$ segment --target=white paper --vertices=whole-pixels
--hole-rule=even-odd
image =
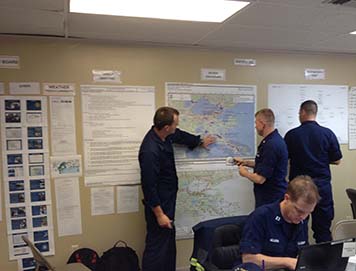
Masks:
[[[75,84],[69,83],[43,83],[43,94],[46,95],[62,95],[60,96],[67,95],[75,95]]]
[[[102,215],[113,214],[114,212],[114,187],[94,187],[96,188],[91,188],[91,213],[93,216],[96,215]]]
[[[81,210],[80,202],[79,183],[79,178],[59,178],[54,180],[55,186],[56,199],[57,213],[58,235],[61,236],[76,235],[82,233]]]
[[[120,71],[108,70],[92,70],[93,77],[93,81],[96,82],[117,83],[121,83],[121,73]]]
[[[305,79],[310,80],[324,80],[325,78],[325,69],[305,69],[304,75],[305,73]]]
[[[354,242],[344,242],[343,245],[342,253],[342,257],[346,257],[355,256],[356,252],[356,243]]]
[[[55,156],[51,157],[51,175],[53,178],[68,177],[74,177],[78,176],[78,177],[82,175],[81,156],[79,155],[73,155],[69,156]]]
[[[21,94],[25,95],[30,94],[40,94],[40,84],[37,82],[10,82],[9,87],[9,93],[12,94]]]
[[[155,107],[154,104],[155,95],[153,87],[115,86],[81,86],[82,100],[83,139],[84,147],[84,161],[85,183],[87,185],[130,184],[139,183],[139,166],[137,156],[140,144],[144,136],[151,127]]]
[[[241,66],[256,66],[256,60],[254,59],[243,59],[235,58],[234,61],[234,65]]]
[[[52,155],[58,155],[75,154],[77,153],[76,138],[75,109],[74,111],[74,97],[66,96],[68,97],[61,97],[50,97],[50,105],[51,139],[51,145]]]
[[[348,141],[348,86],[336,85],[318,85],[276,84],[270,84],[268,88],[268,106],[273,110],[276,117],[275,126],[283,137],[287,131],[300,125],[298,114],[300,105],[303,102],[307,100],[314,100],[318,105],[318,112],[316,121],[321,125],[331,129],[337,137],[340,144],[346,144]]]
[[[139,195],[138,186],[118,186],[116,187],[117,197],[117,213],[128,213],[137,212],[139,211],[138,198]]]
[[[4,83],[0,82],[0,94],[4,94],[5,92],[5,90]]]
[[[350,91],[349,92],[349,116],[348,121],[349,141],[349,149],[351,150],[356,149],[356,87],[351,87]]]
[[[225,81],[226,79],[226,70],[222,69],[203,69],[205,68],[201,69],[201,80],[210,80]]]
[[[20,59],[19,56],[12,56],[0,55],[0,68],[14,68],[16,69],[20,68],[19,61],[20,63]]]

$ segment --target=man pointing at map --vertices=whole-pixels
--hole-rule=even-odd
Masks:
[[[141,172],[141,181],[144,198],[146,226],[147,231],[145,245],[142,262],[142,271],[176,271],[176,257],[175,228],[174,223],[176,201],[178,186],[178,179],[176,171],[173,148],[172,143],[185,145],[192,149],[198,146],[205,147],[215,142],[215,138],[210,135],[203,138],[199,136],[193,135],[177,128],[179,121],[179,111],[170,107],[161,107],[156,112],[154,118],[154,125],[145,136],[141,145],[139,153],[139,160]]]
[[[287,187],[286,179],[288,162],[288,154],[287,147],[283,139],[274,127],[275,118],[272,110],[267,108],[258,111],[255,115],[255,127],[258,134],[263,137],[263,138],[258,148],[255,160],[244,160],[240,158],[234,158],[239,168],[239,172],[241,176],[245,177],[254,183],[255,207],[274,202],[283,198]],[[248,171],[247,167],[254,168],[253,173]]]

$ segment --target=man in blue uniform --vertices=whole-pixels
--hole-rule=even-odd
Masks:
[[[258,111],[255,115],[255,127],[258,134],[263,137],[263,139],[258,147],[258,148],[255,160],[244,160],[240,158],[234,158],[239,168],[240,175],[247,178],[254,183],[255,207],[274,202],[283,198],[287,185],[286,179],[288,163],[288,156],[286,144],[274,126],[275,119],[273,111],[267,108]],[[249,172],[245,166],[254,168],[253,173]]]
[[[240,249],[243,263],[251,262],[260,266],[262,270],[271,269],[287,268],[291,270],[295,270],[297,260],[298,248],[308,244],[308,230],[307,225],[304,220],[314,209],[320,198],[318,193],[318,189],[309,176],[298,176],[289,183],[286,192],[282,201],[262,206],[256,209],[248,218],[245,224],[240,245]]]
[[[334,208],[332,192],[330,167],[329,164],[334,164],[338,165],[341,161],[342,155],[338,141],[334,133],[329,129],[321,126],[315,121],[318,108],[315,101],[309,100],[302,103],[300,107],[299,116],[301,124],[300,126],[289,131],[285,136],[285,140],[288,148],[290,163],[290,169],[289,180],[293,179],[296,175],[308,175],[313,179],[319,190],[321,200],[316,207],[312,215],[312,224],[313,236],[317,243],[333,240],[330,232],[331,223],[334,217]]]
[[[141,181],[144,198],[146,226],[147,231],[145,248],[142,261],[142,271],[176,271],[176,252],[174,219],[178,184],[173,148],[172,143],[182,144],[192,148],[199,146],[206,147],[215,141],[214,137],[209,135],[203,138],[188,133],[178,129],[179,113],[176,109],[168,107],[161,107],[156,112],[154,118],[154,125],[148,132],[142,142],[139,153],[139,160],[141,172]]]

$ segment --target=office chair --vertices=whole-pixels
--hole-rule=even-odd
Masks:
[[[91,271],[87,267],[80,263],[73,263],[65,265],[64,267],[56,268],[47,261],[46,259],[33,243],[29,240],[27,236],[23,235],[22,236],[23,241],[27,244],[27,245],[30,249],[33,255],[33,257],[36,263],[36,266],[35,271],[39,271],[41,267],[45,267],[47,270],[52,271]]]
[[[346,192],[348,196],[351,201],[351,207],[353,215],[353,218],[356,219],[356,189],[355,189],[350,188],[346,189]]]
[[[333,238],[334,240],[349,239],[355,239],[356,237],[356,219],[353,219],[349,220],[341,220],[336,223],[332,231]]]
[[[201,222],[193,227],[194,235],[194,246],[192,255],[190,260],[191,262],[190,271],[199,271],[203,270],[208,271],[231,271],[234,263],[240,259],[241,257],[239,249],[239,244],[242,232],[247,216],[236,216],[232,217],[227,217],[214,219]]]

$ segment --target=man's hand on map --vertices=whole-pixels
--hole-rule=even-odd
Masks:
[[[209,135],[205,136],[202,140],[202,142],[201,147],[205,148],[216,141],[216,137],[215,137],[211,135]]]

